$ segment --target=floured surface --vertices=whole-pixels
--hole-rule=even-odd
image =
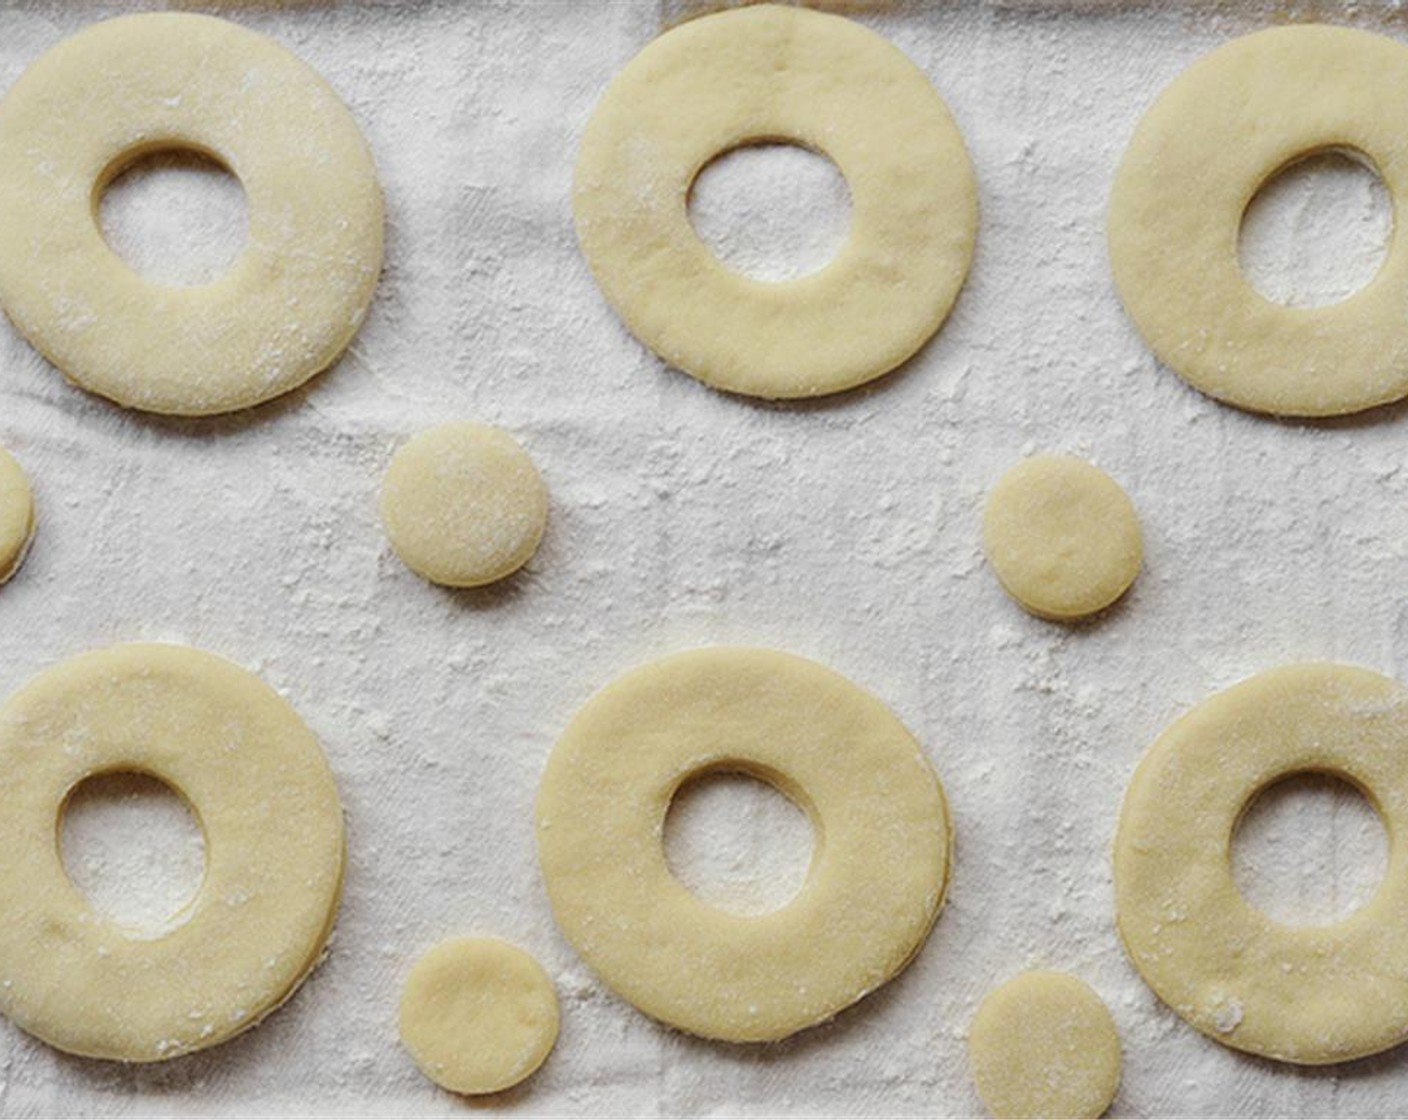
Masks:
[[[948,324],[912,364],[867,392],[803,406],[760,406],[717,394],[659,365],[616,324],[576,251],[568,200],[576,141],[599,91],[660,25],[657,4],[467,6],[440,0],[419,6],[215,8],[292,46],[348,100],[375,153],[388,204],[387,274],[349,357],[307,387],[246,417],[182,423],[131,416],[73,389],[0,325],[0,440],[27,465],[45,521],[28,564],[0,593],[0,693],[74,651],[118,640],[173,638],[223,653],[279,685],[322,740],[347,810],[350,848],[345,900],[330,957],[292,1001],[257,1030],[207,1054],[140,1071],[64,1058],[0,1025],[0,1113],[467,1112],[426,1082],[395,1041],[399,988],[416,955],[445,936],[482,932],[510,938],[542,960],[562,994],[562,1040],[539,1075],[496,1106],[512,1113],[974,1114],[962,1036],[984,992],[1027,966],[1074,971],[1108,1001],[1126,1048],[1116,1115],[1396,1115],[1408,1089],[1408,1055],[1395,1053],[1339,1070],[1283,1070],[1224,1051],[1160,1007],[1123,956],[1114,931],[1109,851],[1120,801],[1136,761],[1165,725],[1211,692],[1290,659],[1342,659],[1408,678],[1408,610],[1398,602],[1408,519],[1404,408],[1323,424],[1280,424],[1218,407],[1157,366],[1117,305],[1104,253],[1104,206],[1113,169],[1140,111],[1184,64],[1227,38],[1289,17],[1263,5],[973,5],[861,13],[929,73],[962,128],[979,176],[982,217],[976,266]],[[694,1041],[657,1026],[605,993],[553,929],[533,850],[532,803],[548,748],[587,696],[629,667],[707,641],[779,646],[825,662],[884,699],[929,750],[957,818],[955,882],[932,938],[907,973],[833,1023],[778,1046],[744,1050]],[[427,586],[394,559],[377,523],[376,491],[395,444],[435,422],[462,414],[521,434],[553,488],[553,518],[537,558],[509,583],[458,594]],[[1128,599],[1091,627],[1072,630],[1025,617],[981,562],[978,527],[984,493],[1016,456],[1035,448],[1085,455],[1120,479],[1142,513],[1147,566]],[[0,11],[0,85],[90,14],[56,0]],[[1322,4],[1313,13],[1408,39],[1395,6]],[[1334,893],[1331,851],[1299,874],[1311,892]]]

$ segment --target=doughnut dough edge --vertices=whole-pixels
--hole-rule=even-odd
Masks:
[[[323,78],[273,39],[222,19],[197,14],[161,12],[122,16],[89,26],[39,56],[0,100],[0,303],[22,336],[76,384],[126,407],[176,415],[206,415],[246,408],[290,391],[330,365],[350,342],[366,314],[382,263],[383,207],[372,158],[355,120]],[[198,151],[222,163],[240,180],[248,204],[248,242],[230,269],[213,283],[186,287],[150,283],[110,250],[97,223],[97,204],[107,183],[139,157],[169,149]]]
[[[1408,689],[1376,673],[1347,665],[1308,663],[1263,672],[1198,704],[1169,727],[1140,760],[1121,809],[1114,853],[1117,925],[1129,956],[1153,991],[1190,1025],[1226,1046],[1282,1061],[1308,1065],[1338,1063],[1376,1053],[1408,1040],[1408,805]],[[1230,842],[1238,820],[1257,793],[1284,777],[1306,772],[1332,774],[1359,787],[1383,818],[1390,845],[1387,871],[1371,901],[1345,919],[1323,926],[1288,927],[1248,905],[1235,884],[1230,863]]]
[[[28,481],[20,465],[4,448],[0,446],[0,586],[12,578],[22,565],[34,535],[36,524],[33,496]]]
[[[0,1011],[27,1032],[68,1053],[131,1062],[158,1061],[217,1044],[255,1024],[289,997],[320,959],[335,920],[343,877],[344,831],[339,795],[316,738],[284,699],[253,675],[214,655],[180,646],[135,643],[82,654],[41,673],[0,706],[0,758],[5,810],[0,816],[0,913]],[[159,931],[127,931],[94,909],[66,874],[57,844],[62,807],[69,793],[88,776],[113,771],[145,773],[165,781],[183,797],[202,826],[206,849],[205,877],[193,901]]]
[[[609,988],[648,1015],[698,1036],[740,1042],[780,1039],[831,1017],[898,974],[921,947],[941,908],[950,875],[951,821],[938,779],[914,738],[878,699],[828,668],[789,654],[769,650],[717,647],[677,654],[628,673],[588,700],[553,748],[540,786],[536,808],[539,857],[554,915],[563,934]],[[742,771],[772,784],[808,813],[818,839],[806,882],[795,898],[770,914],[743,916],[712,908],[691,893],[671,873],[662,847],[664,820],[677,789],[702,772]]]
[[[906,361],[939,329],[957,298],[973,256],[977,225],[977,189],[967,149],[945,103],[923,72],[885,38],[850,20],[801,8],[758,5],[707,15],[675,27],[645,46],[611,81],[586,126],[575,171],[573,204],[579,244],[606,299],[634,335],[666,362],[721,390],[765,398],[801,398],[838,392],[881,376]],[[694,231],[688,212],[689,192],[698,173],[716,156],[753,142],[792,142],[831,158],[847,181],[852,203],[851,235],[833,262],[810,276],[777,284],[751,280],[726,268]]]

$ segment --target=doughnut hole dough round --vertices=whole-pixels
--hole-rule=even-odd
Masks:
[[[1165,89],[1140,121],[1118,169],[1110,202],[1108,236],[1115,284],[1128,313],[1159,359],[1204,393],[1247,410],[1283,415],[1318,416],[1352,413],[1408,395],[1408,248],[1396,237],[1377,276],[1364,288],[1335,306],[1290,309],[1262,297],[1240,271],[1238,235],[1245,209],[1262,185],[1288,165],[1317,151],[1342,150],[1366,159],[1383,179],[1400,220],[1408,213],[1408,129],[1396,107],[1408,101],[1408,47],[1384,36],[1346,28],[1308,25],[1273,28],[1236,39],[1192,64]]]
[[[212,1046],[257,1023],[288,998],[320,958],[335,920],[343,876],[344,830],[338,793],[317,741],[290,706],[261,680],[219,657],[180,646],[137,644],[90,652],[48,670],[15,693],[0,709],[0,770],[4,809],[0,816],[0,914],[0,1011],[25,1031],[68,1053],[131,1062],[157,1061]],[[206,855],[205,876],[196,897],[157,934],[128,931],[96,911],[65,873],[58,845],[59,822],[67,796],[88,777],[114,771],[151,774],[181,794],[202,826]]]
[[[1363,668],[1315,663],[1290,666],[1260,674],[1199,704],[1168,728],[1141,760],[1125,798],[1117,832],[1114,865],[1118,928],[1131,959],[1153,991],[1192,1026],[1225,1045],[1276,1060],[1311,1065],[1343,1062],[1385,1050],[1408,1039],[1408,688]],[[1319,927],[1287,927],[1249,905],[1235,886],[1229,860],[1232,837],[1241,815],[1259,792],[1283,778],[1300,773],[1331,774],[1358,787],[1382,816],[1391,845],[1385,877],[1370,902],[1344,920]]]
[[[1142,538],[1136,512],[1128,496],[1111,477],[1087,462],[1070,456],[1040,455],[1023,461],[1008,471],[991,490],[983,516],[983,547],[1004,589],[1031,614],[1054,620],[1069,620],[1093,614],[1118,600],[1135,580],[1142,562]]]
[[[0,585],[9,580],[23,563],[35,530],[35,513],[31,489],[22,468],[4,448],[0,448]]]
[[[1072,1120],[1095,1120],[1108,1109],[1119,1084],[1122,1060],[1118,1032],[1106,1005],[1088,985],[1070,974],[1045,970],[1023,973],[992,991],[981,1004],[970,1028],[969,1055],[975,1084],[986,1109],[999,1120],[1026,1120],[1030,1118],[1068,1118]]]
[[[399,1015],[401,1040],[425,1075],[446,1090],[469,1095],[496,1093],[521,1083],[541,1066],[556,1042],[559,1025],[558,1001],[551,980],[533,957],[511,944],[490,938],[454,938],[432,948],[416,962],[404,986]]]
[[[736,1042],[776,1040],[829,1018],[898,974],[922,945],[942,905],[950,869],[951,822],[940,784],[915,739],[880,701],[830,669],[788,654],[758,649],[712,648],[676,655],[628,673],[591,698],[552,749],[535,809],[540,862],[555,917],[566,938],[612,990],[650,1016],[695,1035]],[[809,814],[817,842],[807,881],[793,900],[767,915],[743,916],[712,908],[691,893],[670,872],[662,846],[664,823],[673,796],[689,779],[710,771],[738,771],[768,781]]]
[[[954,303],[972,261],[977,225],[977,188],[966,148],[945,104],[923,73],[886,39],[849,20],[800,8],[760,5],[704,16],[670,30],[643,49],[611,82],[587,124],[575,172],[574,207],[579,242],[600,288],[632,333],[670,364],[719,389],[762,398],[800,398],[837,392],[874,379],[906,361],[936,332]],[[691,186],[702,168],[719,155],[750,143],[792,142],[830,157],[847,180],[852,204],[852,233],[834,261],[814,274],[779,284],[752,280],[727,269],[697,235],[687,214]]]
[[[370,153],[351,114],[317,73],[273,40],[228,21],[191,13],[148,13],[117,18],[93,25],[50,49],[23,73],[0,102],[0,303],[21,334],[77,385],[128,407],[170,415],[207,415],[245,408],[288,392],[330,365],[350,342],[365,316],[382,263],[382,201]],[[228,272],[213,283],[189,287],[158,285],[143,278],[110,249],[95,216],[104,187],[138,157],[165,150],[193,150],[219,161],[241,181],[249,208],[249,242]]]
[[[417,435],[397,451],[388,470],[381,493],[381,516],[393,549],[408,567],[431,582],[452,587],[476,587],[502,579],[522,567],[535,553],[545,529],[548,510],[547,490],[531,458],[506,431],[474,422],[453,422]]]

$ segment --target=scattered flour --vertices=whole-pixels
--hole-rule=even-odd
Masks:
[[[697,0],[515,4],[213,5],[212,9],[275,35],[324,73],[362,121],[380,166],[389,210],[387,269],[365,328],[342,363],[301,391],[246,416],[187,423],[125,414],[68,386],[5,326],[0,326],[0,437],[32,474],[43,525],[27,567],[0,594],[0,694],[77,650],[118,640],[184,640],[253,667],[287,695],[322,738],[347,806],[351,860],[335,950],[291,1003],[250,1034],[207,1053],[133,1070],[67,1060],[0,1024],[0,1113],[463,1112],[418,1075],[391,1026],[401,981],[418,953],[449,934],[508,936],[541,958],[564,992],[562,1045],[532,1083],[502,1107],[519,1113],[974,1114],[961,1036],[989,987],[1032,965],[1075,971],[1108,1000],[1123,1033],[1127,1067],[1115,1114],[1372,1114],[1392,1111],[1408,1090],[1403,1062],[1295,1077],[1210,1044],[1157,1004],[1123,957],[1113,927],[1109,851],[1121,795],[1140,753],[1173,717],[1216,689],[1292,658],[1344,658],[1402,677],[1408,668],[1408,612],[1398,591],[1408,532],[1403,408],[1320,424],[1276,423],[1212,404],[1156,365],[1118,307],[1105,260],[1103,217],[1110,176],[1141,109],[1184,65],[1231,35],[1309,15],[1406,35],[1395,4],[1083,2],[849,5],[930,73],[968,138],[981,185],[982,225],[972,279],[942,333],[905,369],[861,393],[790,407],[735,400],[658,366],[606,309],[576,251],[567,199],[576,140],[604,83],[642,44]],[[554,930],[534,859],[531,805],[551,741],[589,694],[632,664],[709,641],[774,645],[823,660],[886,699],[931,753],[957,818],[957,863],[950,901],[925,949],[904,976],[829,1026],[763,1049],[714,1046],[661,1029],[603,992]],[[393,559],[377,521],[376,494],[391,450],[410,433],[460,415],[513,430],[551,481],[552,510],[544,545],[525,571],[502,586],[460,594],[428,586]],[[1070,629],[1025,617],[982,564],[977,525],[986,487],[1031,449],[1084,454],[1118,477],[1141,509],[1148,561],[1129,598],[1097,623]],[[0,89],[45,48],[113,5],[21,0],[0,10]],[[1313,186],[1290,184],[1268,218],[1307,232],[1278,240],[1284,274],[1338,231],[1324,220],[1295,225]],[[1342,211],[1355,230],[1376,216],[1351,193]],[[759,832],[741,827],[732,851],[746,867]],[[1376,249],[1368,226],[1349,240],[1360,264]]]

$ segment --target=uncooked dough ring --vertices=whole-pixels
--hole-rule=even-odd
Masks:
[[[1340,1062],[1382,1051],[1408,1039],[1408,689],[1371,671],[1340,665],[1303,664],[1263,673],[1201,703],[1167,729],[1141,761],[1124,800],[1115,847],[1115,880],[1119,930],[1133,962],[1154,991],[1191,1025],[1223,1044],[1274,1059],[1313,1065]],[[1246,903],[1234,882],[1228,855],[1237,820],[1257,793],[1285,776],[1307,772],[1332,774],[1357,786],[1383,818],[1392,848],[1385,877],[1371,901],[1350,916],[1331,925],[1294,928],[1280,924]]]
[[[85,654],[42,673],[0,707],[0,851],[0,1011],[25,1030],[65,1052],[145,1063],[217,1044],[257,1022],[289,996],[319,959],[335,918],[342,883],[344,834],[338,793],[317,741],[288,704],[253,675],[213,655],[175,645],[125,645]],[[190,905],[157,934],[128,932],[94,910],[65,872],[56,840],[62,807],[71,791],[89,776],[114,771],[148,773],[167,783],[184,797],[204,828],[206,868],[201,888]]]
[[[78,385],[129,407],[168,414],[205,415],[248,407],[292,390],[332,363],[353,338],[367,310],[382,260],[382,201],[369,151],[351,114],[319,74],[273,40],[224,20],[195,14],[153,13],[117,18],[92,26],[57,45],[31,64],[0,102],[0,303],[23,336]],[[240,180],[248,203],[249,241],[231,269],[214,283],[189,287],[162,286],[145,280],[109,249],[96,220],[97,204],[107,183],[140,156],[162,150],[195,150],[220,161]]]
[[[767,398],[809,397],[843,390],[878,377],[910,358],[946,319],[971,263],[977,227],[976,185],[966,148],[944,102],[922,72],[887,40],[850,20],[797,8],[762,5],[705,16],[669,31],[644,48],[611,82],[585,130],[575,176],[574,205],[579,241],[600,287],[632,332],[667,362],[720,389]],[[852,235],[833,262],[813,275],[778,284],[750,280],[727,269],[694,232],[688,213],[689,191],[697,175],[715,156],[748,144],[780,140],[799,144],[832,158],[848,182],[852,206]]]
[[[1115,284],[1129,314],[1158,357],[1200,391],[1245,409],[1276,414],[1314,416],[1352,413],[1408,395],[1408,248],[1395,236],[1381,271],[1367,286],[1338,305],[1291,309],[1262,297],[1242,274],[1238,258],[1239,229],[1246,207],[1263,183],[1289,164],[1316,152],[1340,148],[1367,158],[1385,182],[1400,220],[1408,213],[1408,134],[1399,107],[1408,101],[1408,48],[1394,40],[1362,31],[1322,25],[1269,29],[1232,41],[1188,67],[1158,98],[1139,123],[1115,178],[1109,213],[1109,244]]]
[[[33,498],[28,480],[22,468],[4,448],[0,446],[0,585],[6,583],[18,570],[23,563],[35,532],[35,514]]]
[[[918,951],[940,910],[948,882],[951,823],[940,784],[914,738],[881,702],[843,677],[808,660],[768,650],[716,648],[677,655],[629,673],[596,695],[574,719],[551,753],[537,801],[537,836],[543,874],[558,924],[583,958],[614,991],[649,1015],[696,1035],[733,1041],[775,1040],[827,1019],[896,975]],[[747,917],[714,909],[692,894],[670,872],[662,846],[664,820],[677,789],[701,772],[745,771],[774,785],[810,814],[817,843],[807,881],[793,901],[771,913]]]

